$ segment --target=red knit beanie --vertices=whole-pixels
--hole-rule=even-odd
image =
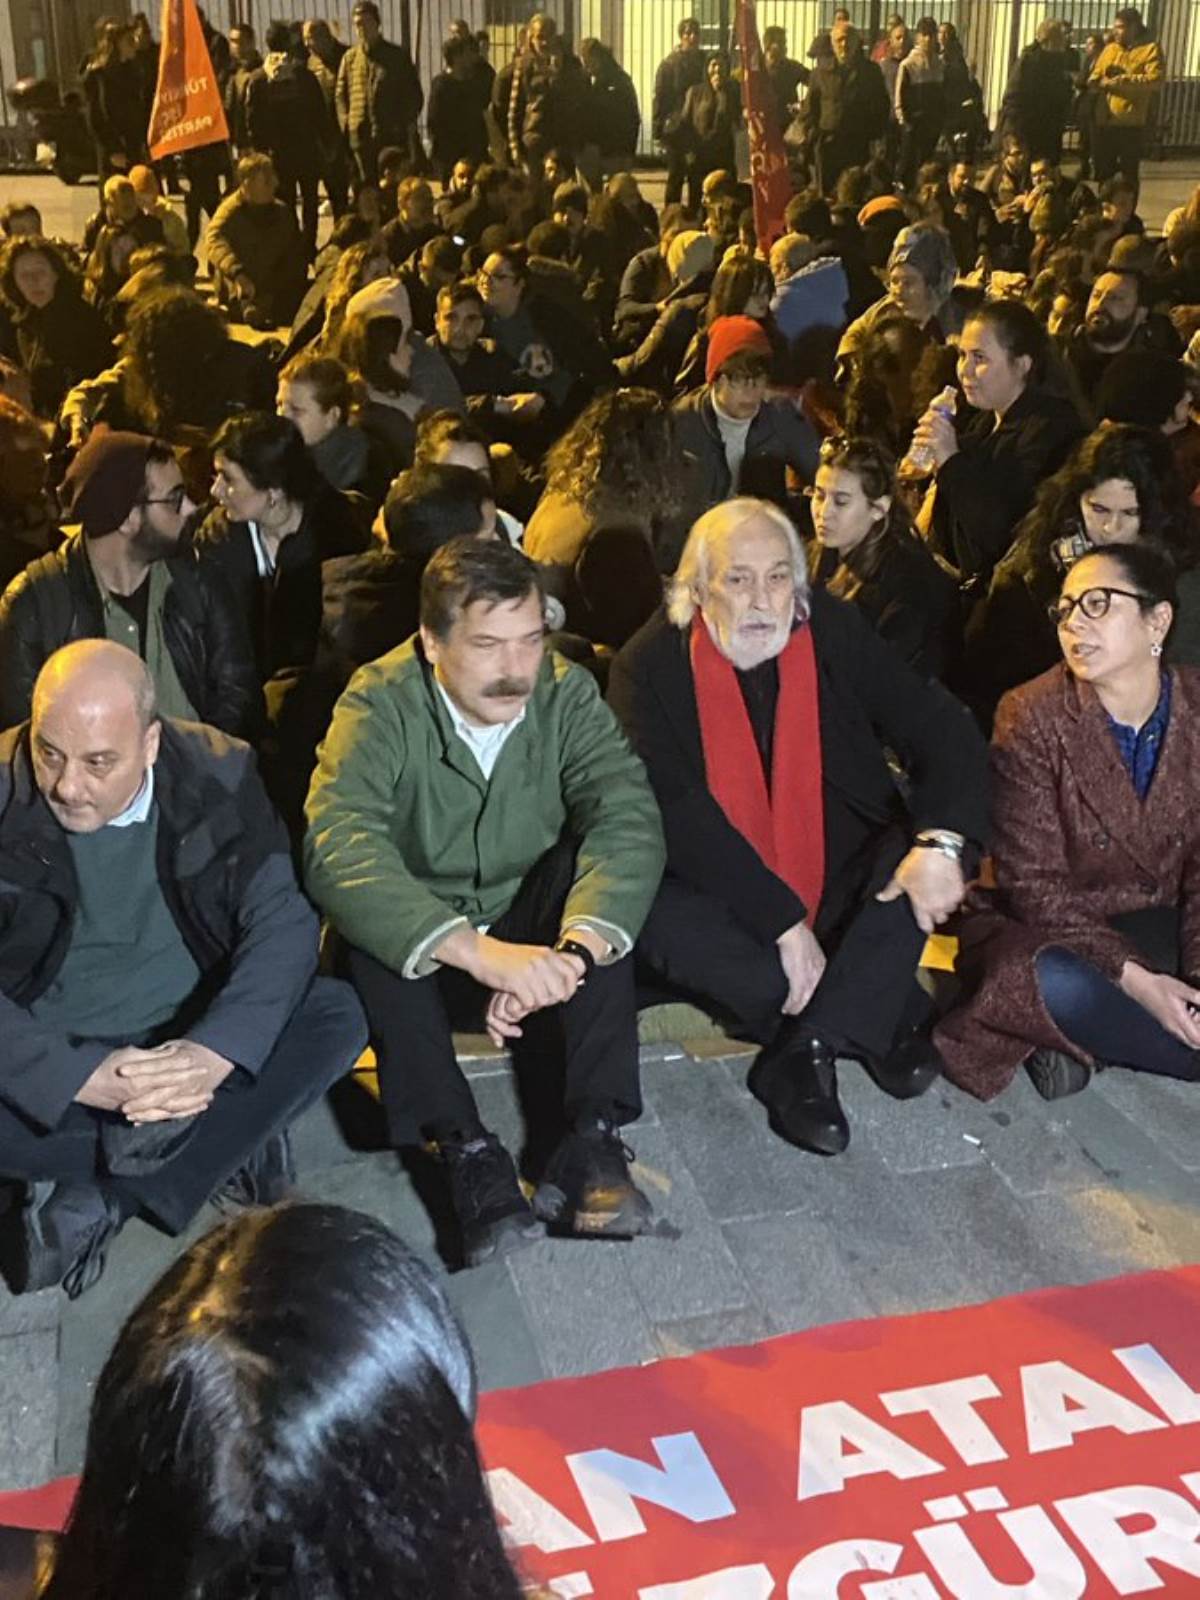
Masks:
[[[710,327],[706,363],[706,381],[711,384],[727,361],[736,355],[749,353],[771,359],[772,351],[770,341],[761,324],[749,317],[738,315],[718,318]]]

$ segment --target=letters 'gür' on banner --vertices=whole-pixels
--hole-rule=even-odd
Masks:
[[[759,247],[766,255],[773,242],[784,232],[784,213],[791,194],[791,187],[786,152],[760,44],[754,0],[738,0],[735,26],[742,67],[742,89],[745,120],[749,136],[751,177],[756,234]]]
[[[228,131],[220,91],[194,0],[163,0],[158,78],[148,133],[149,155],[155,160],[228,139]]]

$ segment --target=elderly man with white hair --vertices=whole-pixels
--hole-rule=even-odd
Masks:
[[[799,540],[789,519],[770,503],[739,497],[706,512],[691,529],[666,607],[616,656],[609,698],[647,769],[662,811],[667,844],[667,873],[639,942],[640,958],[657,983],[710,1008],[764,1045],[750,1077],[778,1135],[801,1148],[832,1155],[846,1148],[850,1132],[837,1095],[836,1058],[858,1058],[893,1097],[911,1099],[928,1087],[939,1069],[927,1029],[928,1002],[914,979],[925,938],[955,910],[964,896],[964,863],[986,836],[987,750],[969,714],[946,690],[909,669],[851,605],[808,588]]]

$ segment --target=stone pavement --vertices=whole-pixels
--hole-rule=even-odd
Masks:
[[[843,1320],[961,1305],[1045,1286],[1075,1283],[1200,1260],[1200,1145],[1192,1134],[1196,1090],[1111,1070],[1082,1095],[1047,1106],[1022,1076],[1008,1093],[985,1107],[943,1083],[914,1103],[891,1102],[856,1065],[843,1065],[840,1080],[854,1135],[847,1155],[829,1161],[788,1148],[768,1132],[764,1114],[743,1087],[750,1056],[710,1038],[691,1047],[644,1046],[645,1115],[628,1133],[640,1177],[662,1220],[658,1234],[625,1244],[545,1239],[502,1262],[447,1276],[448,1288],[472,1339],[484,1388],[512,1386],[741,1342]],[[123,1318],[178,1251],[217,1220],[207,1208],[186,1240],[173,1241],[136,1221],[117,1239],[101,1284],[73,1305],[56,1291],[16,1300],[0,1289],[0,1489],[27,1486],[79,1468],[92,1387]],[[437,1226],[417,1195],[424,1173],[405,1174],[394,1155],[378,1148],[377,1108],[359,1086],[347,1084],[338,1109],[359,1149],[352,1149],[328,1105],[311,1111],[294,1132],[302,1195],[376,1213],[436,1262]],[[469,1067],[485,1120],[517,1151],[522,1133],[513,1080],[504,1057],[475,1057]]]
[[[1200,1144],[1192,1134],[1196,1089],[1114,1070],[1080,1096],[1047,1107],[1022,1077],[1004,1097],[984,1107],[944,1084],[912,1104],[889,1101],[856,1066],[842,1068],[843,1095],[855,1132],[847,1155],[828,1161],[791,1150],[772,1136],[743,1082],[749,1058],[710,1038],[691,1047],[655,1045],[644,1050],[645,1116],[629,1134],[642,1178],[666,1227],[629,1245],[547,1240],[510,1259],[446,1280],[472,1338],[485,1387],[510,1386],[754,1339],[839,1320],[965,1304],[1045,1286],[1200,1260]],[[136,1222],[121,1234],[101,1284],[74,1306],[55,1291],[15,1300],[0,1286],[0,1490],[28,1486],[79,1467],[93,1383],[124,1316],[180,1249],[215,1222],[207,1209],[187,1239],[175,1242]],[[313,1110],[295,1131],[303,1194],[374,1211],[433,1258],[437,1228],[418,1196],[423,1170],[405,1174],[392,1154],[380,1149],[374,1104],[352,1083],[336,1097],[343,1128],[328,1105]],[[480,1055],[470,1065],[484,1117],[515,1150],[521,1141],[512,1074],[502,1058]],[[27,194],[43,207],[49,231],[77,236],[95,193],[40,179],[0,179],[0,196]],[[1142,214],[1154,225],[1200,181],[1200,164],[1174,163],[1147,171]]]

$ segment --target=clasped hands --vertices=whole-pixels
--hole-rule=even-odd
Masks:
[[[437,959],[466,971],[479,984],[492,991],[485,1018],[487,1035],[498,1048],[523,1034],[521,1024],[530,1013],[569,1001],[586,977],[585,963],[578,957],[542,945],[515,943],[465,928],[456,929],[435,951]],[[590,948],[598,961],[607,953],[608,945],[586,929],[571,929],[571,937]]]
[[[76,1102],[95,1109],[120,1112],[130,1123],[139,1124],[190,1117],[207,1109],[218,1087],[233,1069],[233,1064],[204,1045],[185,1039],[168,1041],[152,1049],[124,1045],[110,1052],[93,1072],[76,1095]]]

